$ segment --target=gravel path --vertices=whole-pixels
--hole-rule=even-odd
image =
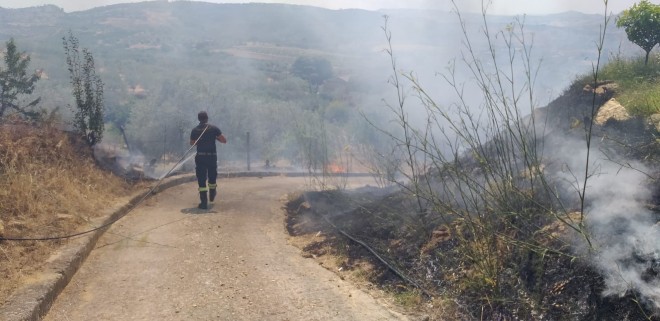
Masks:
[[[99,241],[96,248],[54,304],[44,321],[100,320],[391,320],[406,320],[403,316],[391,311],[381,302],[341,279],[312,260],[301,257],[298,249],[288,244],[284,227],[282,205],[286,193],[305,189],[305,178],[272,177],[223,179],[219,181],[219,199],[209,211],[195,209],[198,200],[196,184],[190,183],[169,189],[155,196],[112,227]]]

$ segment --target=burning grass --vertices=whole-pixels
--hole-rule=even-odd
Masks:
[[[106,171],[99,169],[93,158],[91,149],[81,140],[68,133],[46,125],[33,126],[28,124],[14,123],[12,124],[0,124],[0,234],[6,237],[19,237],[24,238],[65,235],[85,228],[90,219],[101,215],[101,209],[129,194],[132,188],[128,183]],[[26,277],[39,268],[52,252],[67,241],[26,241],[22,242],[0,242],[0,276],[0,302],[5,300],[21,283]]]

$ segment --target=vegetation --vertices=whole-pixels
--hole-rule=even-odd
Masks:
[[[76,107],[74,114],[73,125],[77,132],[82,135],[91,147],[102,140],[104,128],[104,114],[103,83],[100,78],[96,74],[93,56],[89,50],[85,48],[82,49],[82,59],[80,55],[78,39],[70,32],[68,38],[64,37],[63,42],[66,57],[66,61],[70,75],[73,96],[74,96]]]
[[[546,108],[537,108],[534,86],[539,67],[533,63],[532,48],[526,34],[524,20],[515,20],[506,28],[492,32],[484,11],[481,29],[490,54],[482,58],[461,14],[456,8],[464,34],[465,51],[462,59],[450,65],[443,78],[456,95],[458,101],[448,106],[440,104],[433,94],[425,89],[415,73],[402,71],[397,61],[387,17],[384,26],[393,74],[390,81],[396,92],[396,104],[387,105],[398,130],[386,132],[402,161],[397,169],[403,180],[393,181],[404,191],[355,205],[352,211],[335,206],[327,213],[345,213],[334,220],[339,229],[369,244],[397,270],[412,274],[422,290],[452,306],[450,315],[438,315],[438,319],[483,320],[507,320],[562,319],[591,320],[651,319],[655,297],[652,293],[645,297],[645,288],[657,274],[639,267],[645,281],[637,283],[622,266],[647,262],[635,247],[627,248],[625,242],[613,243],[619,236],[641,242],[647,237],[625,228],[613,232],[603,226],[613,223],[599,211],[628,220],[626,208],[598,207],[600,186],[607,179],[610,189],[618,189],[612,180],[631,179],[630,166],[610,166],[599,159],[601,150],[616,150],[606,139],[595,139],[595,132],[613,134],[606,126],[600,127],[593,122],[598,110],[613,94],[604,77],[616,76],[617,60],[601,71],[606,31],[602,29],[595,49],[598,54],[590,74],[577,80],[562,96]],[[303,199],[322,208],[326,204],[343,203],[342,198],[330,193],[317,203],[309,193]],[[606,288],[622,297],[586,302],[594,295],[602,295]],[[420,104],[427,121],[418,124],[411,115]],[[464,82],[457,70],[467,68],[474,86]],[[599,261],[600,256],[610,257],[611,246],[623,248],[614,259]],[[632,123],[634,129],[653,139],[657,133]],[[473,88],[478,88],[482,101],[472,104]],[[651,240],[651,255],[658,255],[657,240]],[[579,119],[578,126],[569,126],[571,118]],[[613,279],[618,279],[621,286],[611,288]],[[610,20],[605,14],[604,29]],[[643,222],[652,225],[658,218]]]
[[[108,172],[100,170],[94,161],[91,151],[80,137],[62,131],[46,123],[41,123],[39,127],[21,121],[0,125],[0,236],[42,237],[64,235],[76,231],[81,227],[88,227],[92,219],[106,214],[102,209],[113,203],[133,190],[129,184]],[[63,241],[39,242],[0,242],[0,273],[4,276],[0,282],[0,298],[6,298],[17,287],[19,279],[37,270]]]
[[[311,88],[313,88],[315,92],[321,84],[333,76],[332,67],[331,63],[326,59],[315,57],[298,57],[291,67],[291,72],[295,75],[309,82]]]
[[[660,5],[652,4],[647,0],[643,0],[638,3],[633,5],[630,9],[624,10],[617,20],[617,26],[625,29],[628,39],[642,48],[646,53],[645,60],[645,64],[648,64],[649,55],[651,51],[656,45],[660,43]]]
[[[401,73],[394,62],[394,52],[390,50],[394,75],[392,83],[398,92],[399,102],[391,110],[403,134],[391,133],[390,137],[407,157],[400,174],[406,177],[408,183],[402,186],[409,194],[419,221],[417,233],[429,240],[443,224],[455,238],[455,245],[447,252],[432,254],[452,257],[451,261],[459,261],[467,267],[462,278],[453,280],[453,292],[466,306],[463,317],[473,319],[530,319],[534,313],[533,303],[524,298],[538,295],[535,288],[530,288],[523,294],[513,296],[519,276],[530,262],[552,254],[572,256],[569,252],[555,249],[544,242],[543,227],[556,221],[561,223],[588,240],[589,236],[580,217],[571,217],[542,166],[546,161],[539,143],[539,129],[534,118],[522,119],[525,114],[535,115],[534,87],[536,71],[531,58],[532,47],[525,41],[524,21],[515,21],[510,27],[494,35],[484,33],[493,58],[483,61],[472,48],[472,38],[464,28],[466,54],[462,63],[470,71],[483,98],[480,108],[471,106],[458,81],[455,66],[451,67],[444,78],[457,95],[458,103],[448,108],[437,103],[412,73]],[[404,85],[409,83],[428,115],[428,122],[420,129],[409,120]],[[505,60],[509,63],[505,67],[497,60],[496,41],[502,41],[509,54]],[[522,55],[514,54],[514,47],[522,48]],[[535,277],[543,278],[544,271],[535,271]],[[483,29],[489,31],[484,11]],[[517,68],[523,68],[522,79],[518,78]],[[391,35],[386,28],[387,38],[391,42]]]
[[[615,97],[624,106],[629,113],[636,116],[647,117],[653,114],[660,112],[660,61],[656,58],[650,59],[647,64],[645,57],[633,58],[616,57],[603,67],[601,79],[615,82],[619,87]]]
[[[35,89],[35,84],[39,79],[39,73],[29,74],[28,68],[30,61],[30,56],[23,53],[19,52],[13,38],[6,43],[6,51],[4,55],[5,68],[0,68],[0,119],[6,116],[7,112],[11,111],[27,118],[35,119],[39,117],[40,113],[32,109],[39,103],[40,98],[37,98],[22,106],[21,97],[31,95]]]

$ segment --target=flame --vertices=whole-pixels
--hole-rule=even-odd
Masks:
[[[326,166],[326,168],[327,172],[332,173],[345,173],[347,172],[346,168],[338,164],[334,163],[331,163]]]

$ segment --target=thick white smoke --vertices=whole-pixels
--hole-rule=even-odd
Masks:
[[[592,246],[589,248],[584,241],[579,247],[594,263],[596,268],[602,273],[606,283],[605,295],[624,295],[633,290],[638,292],[644,298],[660,309],[660,279],[656,277],[660,272],[660,229],[654,214],[645,206],[651,201],[652,191],[649,185],[649,169],[639,162],[626,161],[624,166],[611,161],[596,146],[591,152],[590,172],[585,195],[585,221]],[[586,143],[567,139],[557,154],[564,167],[558,175],[566,183],[564,187],[577,195],[577,188],[583,186],[586,157]]]
[[[644,206],[650,199],[651,195],[646,176],[638,170],[647,170],[640,164],[631,164],[633,168],[621,167],[603,161],[603,174],[594,176],[588,185],[590,204],[588,208],[587,225],[593,238],[595,248],[594,257],[605,278],[607,286],[605,295],[624,294],[629,290],[634,289],[653,302],[656,308],[660,308],[660,282],[654,275],[660,272],[658,264],[660,259],[660,234],[652,213]]]

